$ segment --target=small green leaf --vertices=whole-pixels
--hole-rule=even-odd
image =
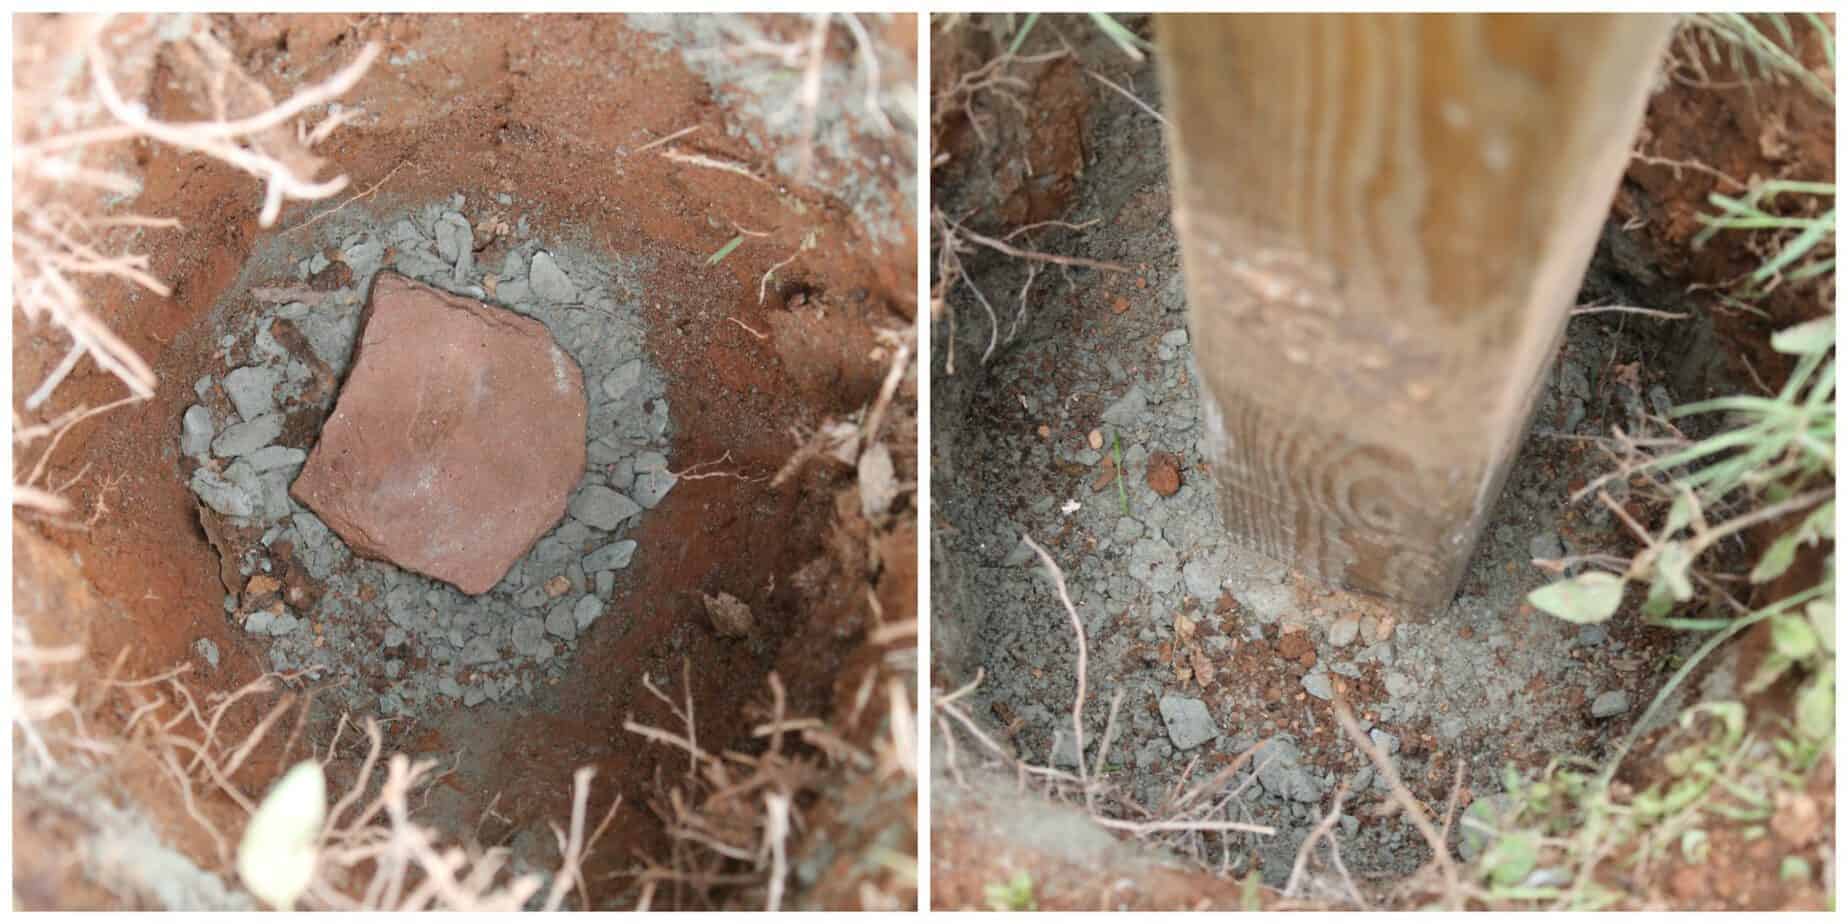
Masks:
[[[1696,747],[1691,747],[1669,754],[1664,760],[1664,765],[1670,774],[1677,777],[1686,775],[1694,766],[1700,758],[1700,749]]]
[[[1689,574],[1693,558],[1686,545],[1680,542],[1666,542],[1658,548],[1655,562],[1656,574],[1677,601],[1684,602],[1692,598],[1693,588]]]
[[[1823,740],[1833,731],[1835,706],[1833,678],[1822,672],[1813,676],[1800,693],[1796,703],[1797,725],[1800,732],[1813,740]]]
[[[1680,849],[1683,856],[1689,863],[1703,863],[1709,853],[1709,838],[1706,831],[1699,829],[1692,829],[1684,832],[1680,840]]]
[[[1663,801],[1664,814],[1670,814],[1679,811],[1691,803],[1707,790],[1707,782],[1698,778],[1691,778],[1676,783],[1664,794]]]
[[[740,234],[734,237],[709,257],[706,262],[708,266],[716,265],[724,259],[738,247],[744,240],[744,235]]]
[[[1672,610],[1674,603],[1673,594],[1666,582],[1659,579],[1652,583],[1642,608],[1642,615],[1651,620],[1660,620]]]
[[[1501,886],[1512,886],[1524,880],[1537,864],[1538,856],[1538,847],[1532,832],[1521,831],[1509,833],[1498,839],[1484,855],[1482,863],[1494,884]]]
[[[992,883],[985,886],[985,898],[991,910],[1000,911],[1037,911],[1037,906],[1031,873],[1021,869],[1006,883]]]
[[[1775,579],[1785,573],[1794,560],[1797,549],[1804,537],[1801,528],[1786,533],[1775,540],[1768,546],[1748,578],[1755,584],[1761,584]]]
[[[1752,583],[1764,583],[1780,576],[1790,567],[1800,546],[1813,543],[1832,531],[1834,505],[1832,501],[1822,505],[1805,518],[1800,524],[1776,539],[1765,551],[1750,576]]]
[[[1805,858],[1793,855],[1784,857],[1780,863],[1778,875],[1780,880],[1785,882],[1809,880],[1812,875],[1812,867]]]
[[[1828,599],[1818,599],[1810,602],[1805,606],[1805,613],[1822,649],[1827,652],[1835,653],[1835,607],[1833,601]]]
[[[1818,640],[1807,619],[1794,616],[1779,615],[1771,619],[1771,632],[1773,644],[1777,652],[1793,662],[1801,661],[1815,653],[1819,647]]]
[[[1601,623],[1609,619],[1622,601],[1624,579],[1606,572],[1589,571],[1574,578],[1555,582],[1536,589],[1528,594],[1527,599],[1535,607],[1572,623],[1581,624]]]
[[[1631,809],[1639,815],[1651,820],[1665,813],[1665,805],[1662,797],[1652,788],[1636,795],[1632,802]]]
[[[1744,692],[1750,695],[1759,693],[1771,686],[1787,671],[1793,666],[1791,660],[1775,650],[1766,654],[1753,678],[1746,685]]]
[[[1772,348],[1781,353],[1793,355],[1803,355],[1823,352],[1835,344],[1835,318],[1830,315],[1799,324],[1774,333],[1771,339]]]

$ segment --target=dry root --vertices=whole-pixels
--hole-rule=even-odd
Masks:
[[[713,908],[725,904],[756,904],[769,911],[783,910],[788,893],[793,839],[809,827],[801,807],[838,768],[887,780],[916,777],[914,702],[900,679],[890,678],[884,691],[888,707],[887,733],[870,753],[841,737],[822,719],[789,717],[784,687],[777,673],[769,676],[771,699],[765,720],[751,731],[764,745],[760,754],[727,750],[715,753],[700,745],[690,685],[690,666],[683,662],[681,700],[677,701],[647,680],[646,689],[667,706],[685,730],[676,732],[626,720],[624,728],[648,740],[686,753],[688,769],[678,782],[663,783],[660,795],[649,804],[673,841],[668,857],[647,857],[633,874],[639,893],[637,906],[644,911],[661,903],[677,908]],[[900,905],[890,895],[906,883],[862,882],[860,900],[869,907]]]
[[[260,224],[274,224],[285,201],[325,198],[346,187],[346,176],[315,180],[325,163],[310,150],[356,114],[332,102],[355,86],[380,52],[371,44],[337,74],[278,103],[261,83],[244,74],[202,17],[64,17],[24,18],[17,26],[32,30],[38,41],[24,41],[15,84],[13,296],[17,308],[31,323],[47,319],[71,340],[64,356],[24,400],[25,411],[40,409],[86,356],[128,388],[129,397],[95,409],[77,408],[41,453],[14,504],[45,510],[57,505],[37,483],[60,436],[85,415],[153,396],[157,378],[147,362],[101,320],[85,293],[92,281],[111,282],[167,297],[171,289],[151,271],[148,255],[130,249],[143,232],[179,228],[174,219],[123,212],[116,206],[139,195],[141,189],[128,144],[141,138],[205,155],[265,181]],[[156,120],[141,100],[159,67],[164,78],[180,85],[211,108],[212,118],[191,123]]]
[[[234,846],[269,780],[250,780],[252,760],[260,752],[284,767],[297,744],[314,691],[301,673],[268,673],[229,693],[198,694],[187,682],[188,664],[139,680],[118,679],[126,649],[103,678],[81,682],[58,674],[84,657],[80,647],[35,647],[16,624],[13,720],[16,742],[25,746],[24,761],[40,767],[100,770],[145,761],[159,771],[189,820],[211,845],[211,857],[198,858],[205,869],[234,877]],[[507,850],[466,845],[415,820],[415,804],[438,778],[436,762],[392,754],[379,774],[385,739],[376,720],[363,723],[368,746],[351,786],[331,805],[319,839],[316,870],[301,903],[310,910],[421,910],[514,911],[529,908],[590,907],[580,862],[608,828],[621,799],[615,799],[593,829],[587,813],[592,771],[586,767],[575,772],[573,809],[568,828],[553,826],[563,862],[549,878],[512,873]],[[339,740],[350,722],[344,715],[324,753],[310,755],[327,767],[341,762]],[[250,728],[236,740],[225,738],[222,728]],[[291,713],[296,718],[287,740],[277,740]],[[119,730],[98,715],[123,716]]]

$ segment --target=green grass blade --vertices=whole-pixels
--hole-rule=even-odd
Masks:
[[[1764,282],[1785,266],[1805,255],[1827,236],[1832,235],[1834,230],[1834,212],[1832,208],[1827,214],[1809,224],[1805,230],[1787,244],[1781,251],[1752,274],[1751,279],[1756,282]]]
[[[740,234],[730,240],[707,259],[706,264],[710,266],[716,265],[733,252],[744,240],[744,235]]]
[[[1108,14],[1094,12],[1088,14],[1100,30],[1108,37],[1129,57],[1134,61],[1141,62],[1146,59],[1141,49],[1153,50],[1154,46]]]
[[[1041,14],[1035,11],[1029,14],[1015,35],[1007,51],[1008,56],[1014,56],[1020,49],[1028,35],[1036,24]]]

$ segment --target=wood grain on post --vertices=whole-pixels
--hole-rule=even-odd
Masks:
[[[1622,172],[1673,20],[1655,15],[1162,15],[1157,24],[1173,172],[1174,202],[1209,451],[1228,528],[1236,539],[1330,583],[1424,607],[1442,607],[1454,591],[1517,447]]]

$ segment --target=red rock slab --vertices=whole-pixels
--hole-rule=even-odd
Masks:
[[[292,492],[357,552],[451,583],[470,595],[489,591],[530,546],[561,519],[585,465],[587,412],[581,370],[538,321],[387,272],[377,275],[364,312],[352,369]]]

